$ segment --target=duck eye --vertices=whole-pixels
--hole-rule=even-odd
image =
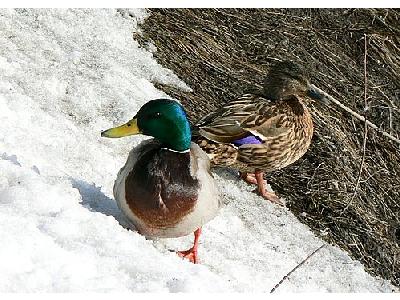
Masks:
[[[160,118],[162,114],[159,112],[152,112],[148,114],[143,117],[147,120],[159,119]]]

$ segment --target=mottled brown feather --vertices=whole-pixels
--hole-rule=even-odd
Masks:
[[[193,139],[206,153],[211,154],[211,160],[214,165],[228,165],[245,172],[252,172],[256,168],[267,172],[283,168],[300,158],[307,150],[310,144],[313,132],[313,125],[311,116],[301,97],[293,95],[274,101],[265,98],[259,95],[247,94],[231,102],[227,105],[201,119],[196,125]],[[250,144],[234,147],[231,143],[250,134],[256,135],[262,140],[262,144]]]

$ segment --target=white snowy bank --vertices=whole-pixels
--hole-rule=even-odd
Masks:
[[[136,137],[114,140],[100,138],[101,130],[130,119],[142,104],[151,99],[168,96],[153,86],[153,81],[188,88],[172,72],[158,65],[149,51],[139,48],[137,42],[132,39],[132,33],[148,13],[142,10],[119,11],[115,10],[14,10],[2,9],[0,15],[0,292],[68,292],[72,291],[201,292],[225,291],[234,292],[268,292],[294,267],[323,243],[288,211],[265,201],[252,192],[253,188],[238,180],[233,172],[219,170],[215,174],[226,203],[218,216],[204,227],[199,249],[201,264],[195,265],[182,260],[168,249],[184,250],[192,243],[192,236],[175,239],[152,241],[124,228],[124,221],[112,197],[112,187],[118,171],[125,161],[131,147],[139,143],[140,139]],[[364,271],[363,266],[336,247],[327,246],[311,258],[278,287],[277,292],[390,292],[396,289],[387,281],[372,277]]]

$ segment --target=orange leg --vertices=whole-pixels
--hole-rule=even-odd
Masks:
[[[197,253],[198,247],[199,239],[201,232],[201,227],[194,232],[195,239],[194,237],[194,243],[193,247],[188,250],[184,251],[178,251],[177,253],[180,257],[188,259],[191,262],[195,264],[198,263]]]
[[[250,184],[257,184],[257,181],[254,173],[252,173],[240,172],[240,177],[245,181]]]
[[[257,170],[256,169],[254,174],[250,173],[239,172],[242,179],[251,184],[256,184],[258,187],[258,191],[261,196],[266,199],[272,202],[276,203],[280,205],[284,205],[284,203],[277,197],[275,193],[267,191],[264,182],[264,177],[263,179],[264,172]]]
[[[262,197],[272,202],[282,205],[284,205],[284,203],[277,197],[275,193],[267,191],[264,182],[264,177],[263,179],[264,172],[263,172],[259,170],[255,170],[255,176],[257,183],[259,192]]]

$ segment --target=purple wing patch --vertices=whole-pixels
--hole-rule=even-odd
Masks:
[[[252,135],[245,137],[234,141],[233,143],[235,146],[239,146],[247,144],[261,144],[262,142],[260,138],[256,136]]]

